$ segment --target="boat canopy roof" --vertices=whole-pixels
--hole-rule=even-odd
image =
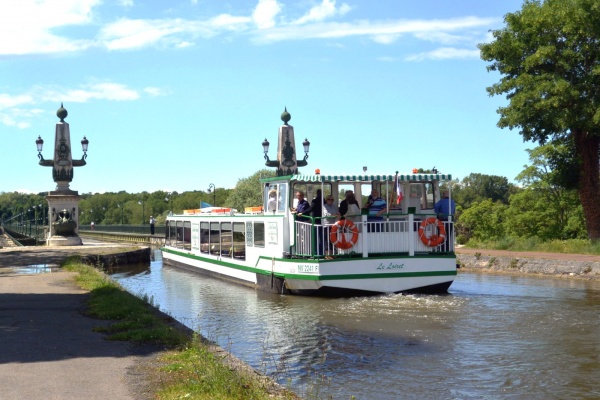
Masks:
[[[290,176],[292,181],[314,182],[343,181],[353,182],[358,181],[363,181],[367,182],[374,181],[389,181],[394,182],[396,178],[396,175],[373,175],[369,174],[361,175],[336,175],[316,174],[312,175],[299,174]],[[452,180],[452,176],[449,174],[439,174],[418,173],[414,174],[398,174],[398,181],[445,181]]]

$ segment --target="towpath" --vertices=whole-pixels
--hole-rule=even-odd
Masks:
[[[92,254],[112,252],[123,246],[96,243],[81,246],[66,248],[3,247],[0,252],[0,398],[4,400],[21,399],[122,399],[148,399],[153,398],[143,376],[142,366],[158,354],[154,346],[133,346],[128,343],[105,340],[105,334],[94,332],[95,327],[106,325],[106,321],[96,320],[85,315],[85,301],[88,294],[73,284],[73,274],[50,268],[50,264],[57,264],[71,254]],[[48,273],[31,273],[42,269]]]

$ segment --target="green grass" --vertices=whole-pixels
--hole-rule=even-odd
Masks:
[[[555,240],[544,242],[534,237],[530,238],[524,239],[507,238],[495,241],[488,241],[484,242],[471,240],[466,244],[466,247],[472,248],[519,251],[529,251],[557,253],[576,254],[585,254],[600,255],[600,242],[580,239],[560,240]]]
[[[241,367],[225,361],[232,359],[227,353],[215,351],[216,347],[171,326],[172,319],[156,312],[147,299],[141,299],[127,292],[96,268],[80,263],[78,258],[70,258],[63,263],[62,269],[78,273],[74,279],[80,287],[90,291],[88,303],[88,313],[96,318],[113,321],[108,327],[96,329],[107,333],[107,339],[112,340],[128,341],[139,344],[147,343],[164,345],[167,350],[160,358],[158,364],[149,371],[149,380],[154,391],[154,399],[214,399],[218,400],[249,399],[294,399],[298,398],[294,393],[280,388],[276,391],[272,382],[267,378],[255,373],[246,367]]]

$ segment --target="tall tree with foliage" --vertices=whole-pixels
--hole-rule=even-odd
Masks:
[[[493,202],[499,201],[508,205],[509,195],[517,191],[517,189],[513,184],[509,183],[506,177],[476,173],[471,173],[460,182],[456,184],[453,190],[453,196],[456,202],[464,208],[469,208],[474,203],[489,199]]]
[[[506,28],[492,31],[494,42],[479,45],[482,59],[491,62],[487,71],[498,71],[502,76],[500,81],[487,89],[491,96],[505,94],[509,102],[508,106],[499,108],[499,127],[519,128],[524,140],[544,143],[552,141],[573,144],[575,160],[578,169],[576,185],[585,216],[588,238],[600,241],[600,156],[600,2],[596,0],[525,0],[521,11],[505,15]]]
[[[243,179],[239,179],[234,190],[230,194],[225,203],[227,207],[235,208],[242,213],[246,207],[255,206],[259,206],[263,204],[262,195],[262,187],[259,180],[262,178],[274,177],[276,174],[274,170],[263,169],[258,171],[251,176]]]
[[[536,236],[544,240],[558,239],[585,238],[584,220],[582,216],[581,204],[574,189],[565,188],[560,184],[562,178],[561,173],[553,168],[553,160],[566,157],[570,151],[566,146],[547,144],[528,151],[531,164],[524,169],[516,178],[525,188],[519,193],[510,197],[510,206],[506,213],[507,234],[521,237]]]

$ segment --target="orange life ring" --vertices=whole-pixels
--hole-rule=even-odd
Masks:
[[[421,223],[418,230],[419,237],[424,245],[431,247],[435,247],[441,245],[446,239],[446,233],[444,223],[440,220],[434,217],[430,217],[423,221]],[[438,234],[432,234],[429,238],[425,234],[425,228],[430,224],[434,224],[437,226]]]
[[[357,243],[359,234],[357,226],[351,221],[346,219],[335,222],[331,229],[330,236],[330,242],[336,247],[342,249],[349,249]],[[350,240],[347,240],[346,233],[352,233]]]

